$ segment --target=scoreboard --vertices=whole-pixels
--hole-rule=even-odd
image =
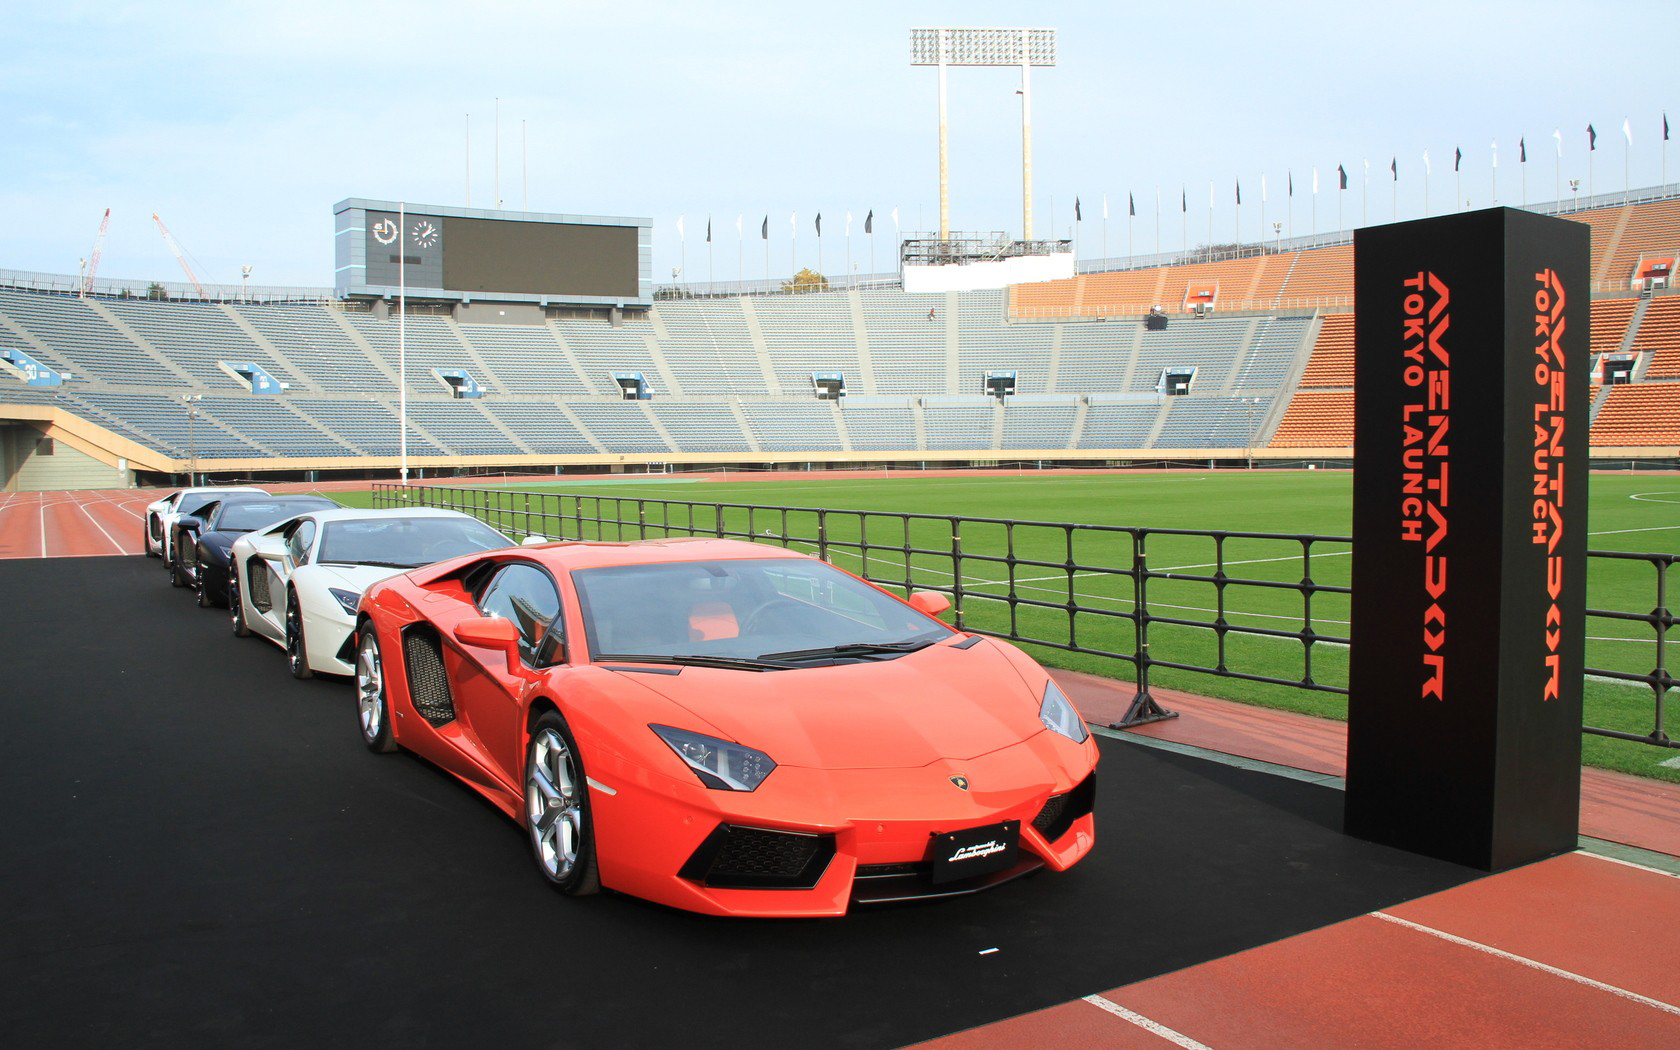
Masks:
[[[489,300],[547,305],[652,306],[652,231],[650,219],[537,213],[429,205],[351,198],[335,204],[335,293],[344,298],[390,298],[405,288],[407,296],[462,301]]]

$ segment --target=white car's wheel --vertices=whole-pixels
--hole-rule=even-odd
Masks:
[[[230,622],[233,634],[239,637],[248,637],[252,632],[246,622],[240,585],[237,573],[238,567],[236,562],[230,568],[230,573],[227,596],[230,612]]]
[[[313,677],[313,672],[308,663],[306,641],[296,592],[289,592],[287,600],[287,606],[285,618],[285,649],[289,671],[294,678],[305,679]]]

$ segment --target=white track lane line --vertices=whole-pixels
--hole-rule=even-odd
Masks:
[[[118,554],[125,554],[129,553],[118,540],[113,537],[89,511],[87,502],[77,501],[75,505],[115,548]]]
[[[1468,948],[1481,952],[1620,997],[1629,1001],[1654,1008],[1671,1015],[1680,1016],[1680,1007],[1524,957],[1382,912],[1372,912],[1373,917]]]
[[[1102,996],[1093,994],[1082,998],[1083,1000],[1135,1025],[1186,1050],[1212,1050],[1209,1047],[1162,1024],[1121,1006]]]

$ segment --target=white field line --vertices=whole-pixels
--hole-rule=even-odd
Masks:
[[[1680,1007],[1528,958],[1379,911],[1371,913],[1375,918],[1515,963],[1601,991],[1676,1016],[1680,1016]]]

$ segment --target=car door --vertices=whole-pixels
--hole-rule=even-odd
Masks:
[[[502,770],[516,783],[523,765],[525,692],[543,668],[558,660],[563,652],[561,601],[557,585],[547,571],[530,562],[512,561],[501,564],[476,593],[474,615],[505,618],[515,624],[519,631],[518,662],[511,669],[505,652],[454,642],[458,662],[455,676],[460,730],[485,761]]]
[[[288,524],[280,533],[283,543],[277,548],[264,546],[253,559],[260,557],[262,563],[252,571],[252,603],[256,608],[260,621],[251,625],[270,638],[284,641],[287,588],[292,574],[298,566],[309,563],[314,542],[319,530],[319,523],[311,517],[302,517]]]

